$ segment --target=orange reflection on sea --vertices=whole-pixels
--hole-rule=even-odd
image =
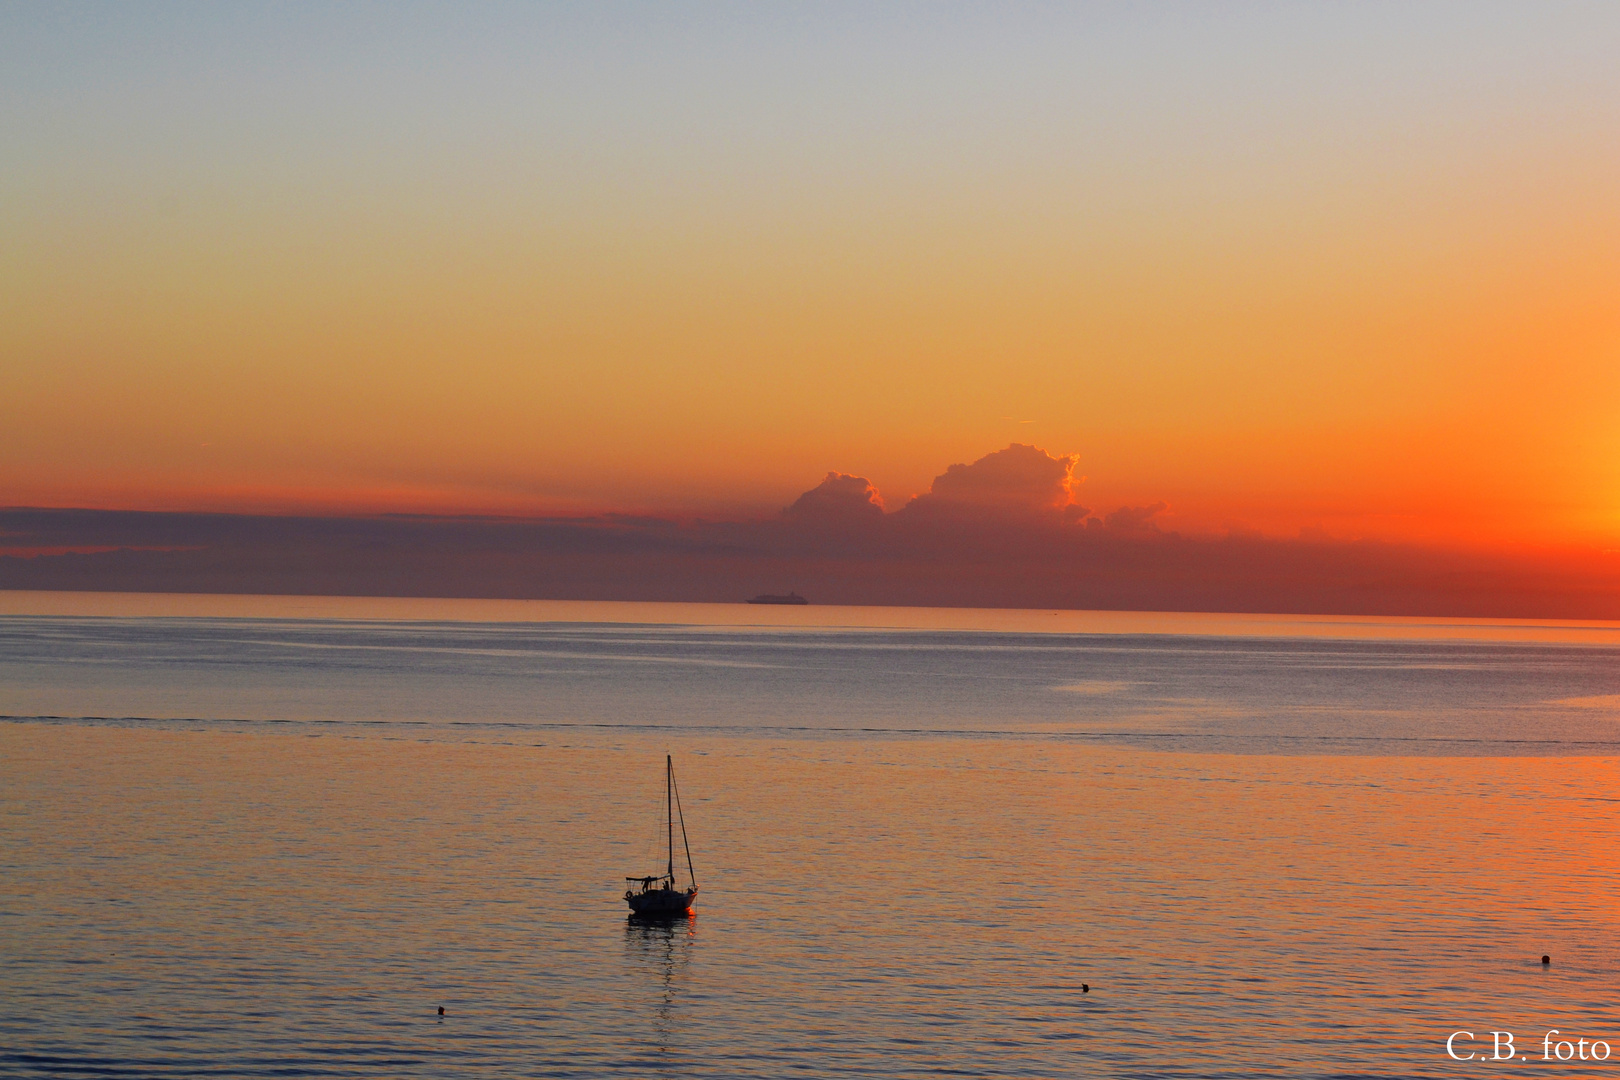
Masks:
[[[739,1059],[771,1072],[811,1060],[896,1076],[952,1067],[1015,1075],[1192,1069],[1206,1076],[1320,1069],[1349,1060],[1366,1072],[1424,1073],[1442,1065],[1444,1037],[1456,1028],[1620,1034],[1610,988],[1617,973],[1615,761],[1604,758],[1371,758],[1168,754],[1123,747],[945,737],[907,740],[550,731],[452,742],[389,730],[349,737],[15,723],[0,725],[16,1014],[38,1017],[18,1046],[97,1037],[152,1073],[193,1055],[394,1053],[447,1069],[677,1067],[722,1074]],[[628,930],[617,880],[663,858],[662,751],[676,754],[701,896],[696,917],[662,928]],[[450,1006],[461,1058],[415,1020],[428,1002]],[[159,1018],[173,1040],[160,1052],[142,1041],[135,1015]]]

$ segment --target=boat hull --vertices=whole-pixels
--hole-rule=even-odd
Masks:
[[[678,916],[688,913],[698,890],[694,887],[688,890],[657,889],[640,892],[628,891],[624,896],[634,915],[653,917],[662,916]]]

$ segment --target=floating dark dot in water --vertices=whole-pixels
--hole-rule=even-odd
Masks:
[[[1081,988],[1083,993],[1089,993],[1089,985],[1083,983]]]
[[[437,1011],[439,1016],[443,1016],[445,1013],[444,1007],[440,1006]]]
[[[1550,965],[1550,956],[1544,954],[1541,959],[1541,963],[1544,965]]]

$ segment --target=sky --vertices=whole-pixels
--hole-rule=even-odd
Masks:
[[[1158,530],[1192,538],[1311,539],[1596,560],[1620,547],[1620,63],[1620,7],[1606,3],[1464,4],[344,4],[0,5],[0,506],[263,515],[657,515],[676,520],[769,521],[832,472],[860,479],[893,516],[947,473],[1018,444],[1065,463],[1071,527],[1143,507]]]

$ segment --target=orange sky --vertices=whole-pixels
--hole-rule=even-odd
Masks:
[[[280,510],[775,512],[833,469],[871,478],[893,509],[945,469],[1016,441],[1080,456],[1078,500],[1098,510],[1165,500],[1165,527],[1495,544],[1620,546],[1620,75],[1620,16],[1608,7],[1302,7],[1279,12],[1158,8],[988,15],[970,8],[873,15],[854,8],[551,11],[413,9],[377,26],[338,11],[282,17],[273,9],[144,9],[86,26],[70,13],[12,9],[0,31],[7,169],[0,172],[0,505]]]

